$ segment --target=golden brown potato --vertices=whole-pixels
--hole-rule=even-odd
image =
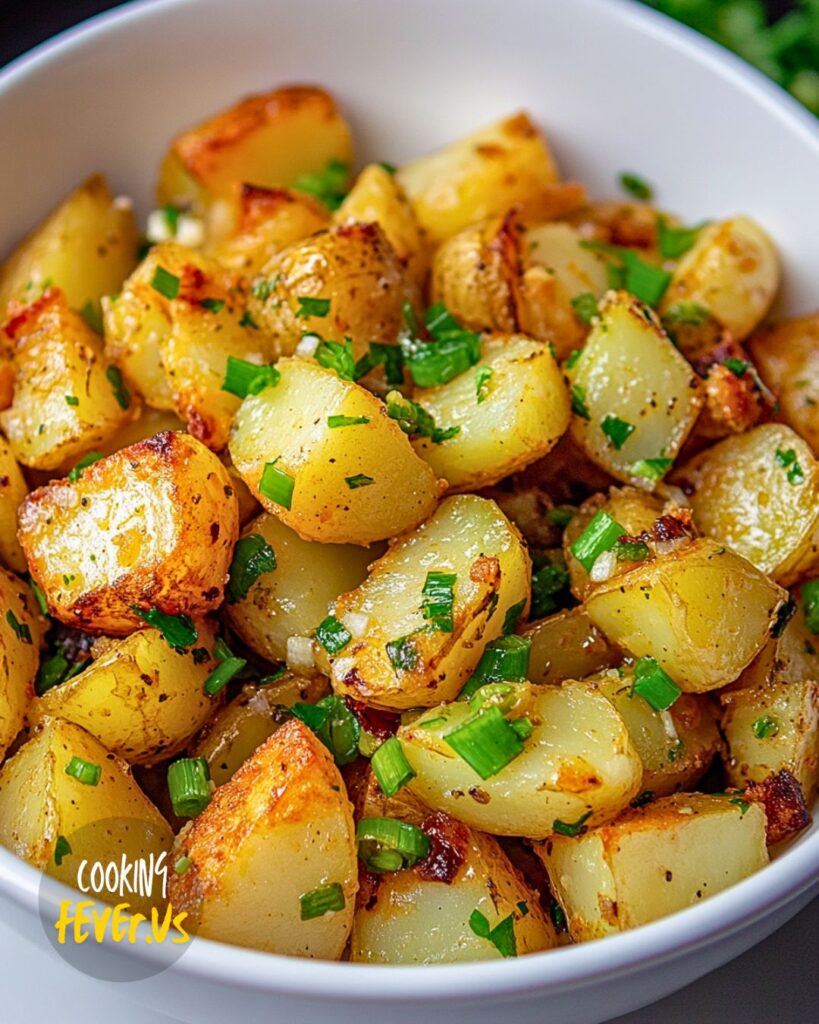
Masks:
[[[79,864],[86,857],[91,865],[96,861],[134,864],[143,858],[168,856],[174,838],[168,825],[131,776],[129,766],[106,750],[95,738],[76,725],[49,718],[0,770],[0,843],[37,868],[76,888]],[[99,768],[99,780],[96,785],[85,784],[65,771],[73,757]],[[127,896],[134,910],[144,910],[144,902],[134,893]],[[69,843],[70,851],[62,856],[57,852],[60,836]]]
[[[0,569],[0,758],[2,758],[24,724],[25,712],[33,693],[33,685],[39,662],[41,641],[43,634],[43,621],[39,615],[34,597],[27,585],[11,572]]]
[[[593,624],[582,606],[563,611],[527,626],[522,635],[531,638],[528,680],[535,684],[557,684],[569,679],[581,679],[618,664],[622,659],[622,652],[609,642]]]
[[[765,813],[759,805],[723,796],[677,794],[626,812],[619,820],[576,837],[554,836],[536,850],[546,865],[554,893],[563,908],[572,937],[578,942],[596,939],[644,924],[692,905],[742,880],[768,863],[765,830]]]
[[[403,323],[402,306],[408,295],[401,262],[378,224],[346,224],[318,232],[278,253],[262,268],[261,275],[266,287],[256,286],[248,301],[249,312],[260,328],[273,336],[283,355],[292,354],[305,333],[338,342],[352,338],[355,359],[366,353],[370,342],[394,343]],[[319,300],[320,312],[311,311],[310,300]]]
[[[259,364],[269,363],[277,352],[275,342],[246,317],[245,295],[236,276],[223,270],[215,261],[171,241],[154,247],[125,283],[121,295],[103,301],[107,353],[121,368],[128,382],[143,395],[148,404],[160,409],[174,409],[194,436],[216,451],[226,446],[230,425],[241,400],[223,389],[228,356]]]
[[[414,440],[415,451],[429,463],[437,476],[447,480],[450,491],[467,491],[490,485],[537,460],[551,450],[568,427],[570,419],[569,397],[557,363],[547,346],[520,335],[484,338],[481,357],[475,368],[436,388],[415,390],[413,398],[433,416],[436,423],[459,428],[457,436],[437,444],[427,437]]]
[[[816,409],[819,404],[819,313],[787,320],[752,336],[748,342],[749,352],[764,382],[778,396],[782,418],[810,444],[815,454],[819,452],[819,414]]]
[[[361,171],[352,188],[334,215],[334,222],[341,224],[357,223],[362,224],[377,223],[404,266],[408,279],[420,288],[424,286],[429,262],[426,240],[407,197],[396,176],[380,164],[370,164]]]
[[[378,553],[360,547],[317,543],[304,540],[274,515],[263,513],[247,525],[242,535],[259,537],[275,552],[276,568],[257,577],[244,597],[234,596],[229,588],[225,609],[232,628],[257,654],[271,661],[286,660],[288,637],[309,636],[326,616],[329,604],[342,593],[358,586],[366,576],[368,565]]]
[[[394,541],[384,556],[374,563],[366,580],[358,588],[337,598],[331,612],[347,630],[348,642],[330,654],[331,677],[335,691],[374,706],[389,709],[427,707],[456,697],[478,662],[487,643],[511,629],[528,608],[531,566],[528,554],[518,532],[493,502],[472,495],[447,498],[424,524]],[[452,574],[452,630],[429,630],[430,618],[424,613],[426,581],[429,573]]]
[[[726,438],[690,461],[675,478],[685,489],[696,523],[703,533],[729,546],[784,586],[810,571],[819,563],[819,466],[809,445],[784,424],[768,423],[742,434]]]
[[[0,433],[0,563],[17,572],[24,572],[26,568],[25,560],[17,538],[17,510],[28,491],[26,481],[6,439]]]
[[[86,669],[35,699],[28,708],[27,717],[35,725],[45,717],[61,719],[83,727],[107,748],[131,764],[152,764],[178,753],[210,717],[217,702],[203,691],[204,682],[217,663],[211,653],[215,642],[215,629],[207,620],[198,620],[197,654],[174,650],[157,629],[140,630],[123,639],[105,642],[103,651]]]
[[[95,309],[102,296],[116,292],[137,261],[138,235],[131,201],[113,198],[103,177],[94,174],[73,192],[10,254],[0,271],[0,316],[4,316],[9,300],[29,303],[36,300],[50,284],[62,290],[71,308],[81,310],[90,302]]]
[[[572,437],[595,462],[619,479],[650,488],[670,465],[695,422],[703,400],[700,384],[690,365],[672,345],[653,313],[626,292],[608,293],[581,355],[570,372],[574,411]]]
[[[0,422],[17,460],[28,467],[51,471],[73,461],[109,440],[128,419],[131,397],[113,368],[106,366],[101,340],[79,314],[70,309],[62,292],[51,287],[39,300],[21,310],[5,324],[5,333],[15,345],[14,360],[15,372],[14,399],[10,407],[0,414]]]
[[[292,707],[297,702],[314,703],[331,692],[328,680],[320,675],[306,676],[285,672],[278,680],[262,686],[245,686],[237,697],[220,710],[191,747],[190,756],[204,758],[208,762],[211,778],[217,787],[226,783],[263,742],[287,721],[289,716],[281,714],[282,708]]]
[[[31,493],[21,507],[19,537],[32,575],[45,594],[51,613],[66,623],[94,632],[125,636],[144,624],[132,608],[157,608],[170,615],[203,613],[220,605],[231,556],[238,533],[238,512],[229,478],[218,458],[192,437],[179,433],[164,433],[120,451],[84,469],[78,481],[60,480]]]
[[[317,200],[306,194],[283,188],[269,189],[243,183],[239,197],[238,220],[232,233],[220,242],[208,248],[208,254],[225,267],[250,277],[257,275],[274,254],[327,226],[329,218],[327,209]]]
[[[708,309],[738,341],[751,333],[767,312],[779,286],[780,274],[779,258],[774,244],[761,226],[746,216],[737,217],[711,224],[701,231],[695,244],[679,261],[661,305],[663,315],[678,302],[696,303]]]
[[[398,173],[398,180],[408,195],[420,223],[433,243],[439,243],[475,221],[502,213],[516,205],[525,213],[537,216],[544,201],[544,195],[559,177],[556,165],[545,141],[526,112],[519,112],[403,166]]]
[[[590,619],[611,640],[638,657],[652,656],[685,692],[701,692],[715,689],[734,681],[764,646],[787,593],[740,556],[706,537],[685,543],[599,585],[585,600]]]
[[[184,873],[170,876],[169,893],[172,905],[192,914],[199,923],[198,934],[215,940],[276,953],[334,960],[341,955],[350,933],[358,884],[354,821],[341,776],[324,744],[305,726],[294,718],[265,741],[226,784],[217,789],[209,805],[178,838],[178,852],[193,862]],[[311,894],[330,886],[333,913],[310,917]]]
[[[242,182],[267,187],[296,185],[301,176],[323,172],[328,164],[349,165],[352,159],[352,144],[349,129],[333,97],[322,89],[312,86],[286,86],[266,93],[248,97],[177,136],[163,160],[157,186],[159,205],[170,204],[209,213],[211,235],[230,219],[236,194]]]
[[[230,440],[232,462],[263,506],[308,541],[368,545],[413,527],[431,514],[438,500],[438,482],[431,468],[416,455],[406,435],[387,414],[385,405],[368,391],[309,360],[289,357],[278,362],[279,383],[245,399],[236,415]],[[367,421],[341,427],[331,426],[330,416]]]

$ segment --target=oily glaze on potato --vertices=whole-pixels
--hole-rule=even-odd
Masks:
[[[531,639],[528,679],[535,684],[556,684],[568,679],[581,679],[618,664],[622,659],[622,652],[608,642],[602,633],[592,623],[583,607],[565,610],[527,626],[522,635]]]
[[[204,682],[217,663],[212,654],[215,638],[214,626],[205,620],[198,620],[197,654],[174,650],[157,629],[140,630],[122,639],[103,642],[101,653],[81,672],[33,700],[27,711],[27,719],[35,725],[45,717],[58,718],[83,727],[109,750],[131,764],[152,764],[179,752],[212,715],[216,701],[203,691]]]
[[[642,763],[621,717],[592,683],[570,681],[558,686],[534,687],[524,684],[512,684],[519,701],[518,716],[527,715],[534,728],[524,743],[523,751],[492,777],[484,779],[443,740],[473,713],[467,700],[430,709],[410,724],[401,727],[398,733],[405,755],[416,774],[409,784],[410,791],[430,807],[442,811],[471,826],[497,835],[517,835],[540,840],[555,832],[555,822],[572,823],[590,812],[588,822],[601,823],[615,817],[641,789]]]
[[[599,585],[586,597],[586,609],[591,620],[611,640],[638,657],[652,656],[685,692],[704,692],[734,681],[764,646],[787,593],[739,555],[707,538],[687,542]]]
[[[395,421],[388,418],[384,404],[368,391],[313,362],[298,358],[279,361],[280,382],[244,400],[235,418],[229,445],[233,463],[262,505],[306,540],[367,545],[413,527],[430,515],[437,503],[438,485],[434,472],[415,454],[408,439]],[[275,463],[275,471],[284,473],[295,482],[287,504],[263,494],[260,485],[266,465]],[[368,421],[339,428],[330,426],[329,417],[339,415]]]
[[[101,340],[80,315],[68,307],[65,296],[55,288],[50,288],[39,300],[22,309],[5,324],[5,334],[14,345],[14,398],[10,407],[0,414],[0,422],[17,461],[31,468],[52,470],[71,462],[109,440],[128,419],[131,398],[106,364]]]
[[[487,643],[501,635],[508,613],[513,623],[527,612],[531,569],[528,554],[518,532],[492,501],[471,495],[447,498],[424,524],[395,541],[384,556],[374,563],[366,580],[358,588],[337,598],[331,611],[351,632],[351,641],[329,659],[334,691],[386,710],[426,707],[455,698],[476,666]],[[423,612],[425,582],[429,572],[454,574],[451,633],[427,628],[428,621]]]
[[[14,574],[0,569],[0,758],[4,755],[24,724],[25,711],[33,693],[33,685],[40,658],[40,644],[43,633],[43,621],[38,614],[33,594],[27,585]]]
[[[759,805],[733,801],[729,797],[679,793],[627,812],[619,819],[576,838],[554,836],[536,850],[546,865],[553,890],[565,913],[572,938],[578,941],[592,940],[642,925],[695,904],[742,880],[768,863],[765,833],[765,813]]]
[[[62,290],[71,308],[82,310],[89,302],[96,308],[102,296],[116,292],[137,261],[138,234],[131,202],[114,199],[103,177],[94,174],[73,192],[10,254],[0,270],[0,316],[5,315],[7,305],[13,299],[25,304],[36,300],[50,284]]]
[[[276,953],[334,960],[341,955],[350,934],[358,882],[353,815],[340,774],[326,748],[310,729],[294,718],[265,741],[224,786],[219,788],[206,808],[177,839],[177,855],[189,857],[192,865],[184,872],[170,877],[169,894],[173,907],[188,911],[198,922],[198,934],[215,940]],[[301,918],[299,898],[324,885],[340,885],[344,908],[307,921]],[[271,864],[287,868],[276,873],[276,885],[271,885]]]
[[[695,303],[708,309],[736,340],[741,340],[751,333],[767,312],[779,285],[780,277],[779,257],[773,242],[760,225],[746,216],[737,217],[712,224],[701,231],[693,247],[680,259],[661,305],[663,315],[677,302]]]
[[[17,537],[17,510],[28,491],[26,481],[6,439],[0,433],[0,563],[17,572],[25,572],[26,564]]]
[[[696,524],[704,533],[729,546],[779,582],[786,585],[808,572],[819,562],[819,466],[809,445],[785,424],[762,424],[746,433],[727,438],[702,453],[680,471],[678,478],[686,489]]]
[[[238,512],[228,474],[215,455],[192,437],[179,433],[164,433],[120,451],[86,468],[76,482],[64,478],[31,493],[21,507],[19,537],[31,574],[45,594],[51,614],[72,626],[113,635],[126,635],[145,624],[131,608],[149,609],[155,607],[169,614],[201,614],[219,605],[238,531]]]
[[[309,636],[326,616],[328,606],[338,595],[359,585],[366,576],[368,564],[375,558],[375,552],[350,545],[321,544],[304,540],[274,515],[263,513],[246,526],[243,536],[256,535],[274,550],[277,565],[273,571],[260,574],[245,597],[225,606],[228,620],[235,631],[257,654],[271,661],[287,659],[287,639],[292,636]]]
[[[698,380],[691,367],[670,342],[652,312],[626,292],[608,293],[600,309],[600,318],[593,326],[581,356],[570,372],[575,415],[572,424],[572,437],[591,458],[615,477],[641,486],[650,486],[656,478],[646,474],[644,460],[673,459],[694,424],[703,400]],[[614,417],[631,429],[624,440],[615,441],[602,427]]]
[[[431,154],[403,165],[398,172],[398,180],[410,199],[419,222],[433,243],[440,243],[471,223],[506,211],[515,205],[536,216],[549,189],[558,179],[558,171],[547,145],[526,112],[519,112],[460,139]]]
[[[273,256],[262,269],[248,302],[248,311],[261,330],[274,336],[280,353],[292,355],[305,333],[341,343],[350,337],[356,360],[366,353],[370,342],[394,343],[403,324],[402,307],[408,296],[403,264],[377,223],[339,225],[316,233]],[[310,311],[299,299],[329,301],[329,308],[318,316]]]
[[[570,414],[568,394],[556,361],[547,346],[520,335],[492,337],[484,340],[481,359],[473,369],[438,387],[414,391],[414,399],[433,416],[435,422],[460,429],[456,436],[437,445],[427,438],[418,438],[414,443],[415,451],[430,464],[437,476],[447,480],[450,491],[467,491],[490,485],[533,462],[551,450],[568,427]]]

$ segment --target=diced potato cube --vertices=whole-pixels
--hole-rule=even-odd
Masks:
[[[17,572],[24,572],[26,568],[25,560],[17,538],[17,509],[28,492],[26,481],[6,439],[0,434],[0,563]]]
[[[41,640],[44,632],[43,619],[39,616],[34,597],[27,585],[11,572],[0,569],[0,759],[4,755],[24,724],[24,716],[33,691],[33,685],[39,662]]]

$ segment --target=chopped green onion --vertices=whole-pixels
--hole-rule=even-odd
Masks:
[[[239,327],[246,327],[257,331],[259,328],[257,323],[249,310],[245,310],[242,315],[239,321]]]
[[[318,887],[299,896],[301,921],[306,921],[322,917],[328,913],[344,910],[346,903],[343,888],[339,883],[331,883]]]
[[[208,676],[203,685],[203,689],[206,695],[214,696],[222,690],[247,664],[247,660],[233,655],[223,640],[219,640],[213,655],[221,662]]]
[[[283,678],[286,672],[286,666],[282,665],[269,674],[258,680],[258,687],[269,685],[279,681]]]
[[[394,176],[397,172],[397,167],[391,163],[380,161],[378,164],[385,172],[392,176]]]
[[[460,726],[443,736],[443,740],[484,780],[497,774],[523,751],[523,742],[497,706],[492,706],[487,710],[469,718]]]
[[[814,580],[804,584],[802,588],[801,593],[803,604],[803,615],[806,628],[815,635],[819,635],[819,580]]]
[[[225,376],[222,385],[222,390],[243,399],[250,395],[256,395],[266,388],[276,386],[280,379],[280,373],[275,367],[268,365],[260,365],[229,355],[227,359]]]
[[[352,635],[343,624],[335,617],[331,615],[325,618],[316,629],[315,638],[330,655],[334,655],[340,652],[352,639]]]
[[[658,246],[661,256],[665,259],[677,259],[693,247],[701,230],[705,226],[706,222],[690,227],[673,227],[669,225],[665,216],[658,215],[656,222]]]
[[[738,797],[734,797],[729,800],[729,803],[740,807],[741,817],[745,817],[744,816],[750,808],[750,803]]]
[[[738,378],[742,378],[748,370],[750,365],[747,361],[736,358],[728,358],[723,360],[722,365]]]
[[[532,600],[530,618],[539,619],[554,613],[564,607],[568,592],[570,578],[566,566],[561,563],[548,563],[532,574]]]
[[[41,613],[45,616],[48,616],[49,612],[47,601],[43,592],[36,582],[32,579],[30,579],[29,584],[34,595]]]
[[[590,420],[590,414],[586,402],[586,389],[578,384],[572,383],[570,389],[572,412],[586,420]]]
[[[608,437],[610,442],[615,449],[619,451],[625,442],[635,429],[634,425],[621,419],[615,415],[607,414],[601,424],[601,430]]]
[[[574,349],[565,360],[564,367],[567,371],[573,369],[578,363],[583,354],[583,349]]]
[[[361,731],[359,720],[341,699],[333,694],[323,698],[313,705],[299,702],[292,709],[294,715],[312,730],[333,755],[337,765],[343,765],[353,762],[358,756]]]
[[[489,389],[490,383],[494,374],[494,370],[488,366],[478,367],[476,374],[476,388],[477,404],[483,403],[489,395]]]
[[[150,283],[152,288],[167,299],[172,300],[178,296],[180,288],[180,279],[168,271],[160,265],[157,265]]]
[[[528,716],[508,722],[510,726],[520,739],[524,741],[530,737],[533,731],[534,727]]]
[[[85,785],[94,786],[98,785],[101,775],[101,767],[97,764],[92,763],[73,755],[65,768],[65,773]]]
[[[130,610],[149,625],[159,630],[168,644],[175,649],[183,649],[191,647],[198,640],[198,632],[192,620],[186,614],[174,615],[169,615],[154,607],[146,611],[132,605]]]
[[[206,310],[216,314],[222,311],[226,305],[225,300],[207,297],[199,300],[199,305]]]
[[[524,901],[519,901],[516,905],[522,917],[526,917],[529,913],[529,909],[528,904]]]
[[[476,691],[487,683],[523,681],[527,678],[532,641],[530,637],[508,635],[499,638],[487,644],[473,674],[460,693],[460,698],[471,697]]]
[[[345,477],[345,481],[349,489],[353,490],[372,485],[376,482],[374,478],[364,474],[356,474],[349,477]]]
[[[644,543],[640,541],[632,542],[625,542],[618,540],[613,549],[614,554],[617,561],[630,561],[632,562],[643,561],[648,558],[650,552],[648,546]]]
[[[428,572],[422,591],[422,615],[430,624],[431,628],[441,632],[452,633],[454,629],[453,617],[454,591],[457,575],[453,573]]]
[[[102,317],[99,304],[88,300],[81,309],[81,315],[91,329],[101,336],[104,330]]]
[[[650,790],[644,790],[630,802],[630,806],[636,809],[646,805],[654,799],[654,792]]]
[[[169,232],[172,236],[176,236],[179,218],[182,212],[180,209],[172,205],[165,205],[161,210],[162,217]]]
[[[299,307],[295,314],[296,318],[305,319],[312,317],[322,318],[327,316],[330,310],[331,303],[331,299],[308,297],[310,296],[296,296]]]
[[[480,711],[490,703],[498,707],[505,714],[511,710],[516,700],[516,692],[514,686],[505,682],[492,682],[481,686],[470,698],[470,711],[475,712]]]
[[[54,861],[56,866],[60,867],[64,858],[67,856],[72,854],[71,846],[65,836],[59,835],[56,842],[54,852]]]
[[[564,822],[559,819],[555,819],[553,823],[554,832],[567,837],[576,837],[586,831],[584,824],[591,816],[593,811],[589,810],[573,823],[568,823]]]
[[[619,182],[624,190],[634,197],[640,200],[650,200],[653,195],[653,191],[650,185],[640,176],[632,172],[622,172],[619,176]]]
[[[277,286],[279,279],[279,275],[275,275],[272,279],[259,278],[251,285],[251,295],[258,300],[263,302],[267,300]]]
[[[682,693],[681,689],[652,657],[643,657],[636,662],[634,669],[634,681],[631,692],[636,694],[645,700],[655,711],[660,712],[668,710],[676,701]]]
[[[391,386],[404,384],[404,357],[400,346],[372,342],[369,346],[367,353],[359,359],[355,365],[355,380],[362,378],[382,364],[384,365],[386,383]]]
[[[775,718],[769,715],[763,715],[756,719],[752,725],[752,731],[754,736],[758,739],[763,739],[776,736],[779,731],[779,723]]]
[[[228,603],[235,603],[245,598],[250,589],[260,576],[277,569],[277,560],[274,550],[261,535],[253,533],[239,539],[234,549],[229,574],[229,579],[226,589],[226,598]]]
[[[517,957],[517,948],[514,927],[514,913],[502,920],[495,928],[490,929],[489,921],[481,911],[475,909],[470,916],[469,925],[474,934],[491,942],[504,958]]]
[[[353,355],[353,345],[351,339],[345,339],[344,343],[322,340],[317,347],[314,354],[315,359],[322,367],[332,370],[342,379],[352,381],[356,380],[356,365]]]
[[[792,485],[801,484],[805,479],[803,471],[797,459],[796,451],[792,448],[784,450],[778,448],[775,453],[775,459],[778,465],[787,469],[787,480]]]
[[[627,531],[602,508],[596,514],[579,537],[572,544],[570,550],[586,571],[590,572],[592,567],[599,556],[605,552],[612,550],[621,536],[626,535]]]
[[[116,400],[121,409],[126,410],[130,407],[131,396],[129,390],[125,385],[120,371],[117,366],[112,365],[107,367],[106,372],[106,378],[112,388],[113,393]]]
[[[549,910],[550,918],[554,926],[557,933],[567,932],[568,928],[565,913],[559,903],[553,899]]]
[[[73,395],[65,395],[65,403],[71,407],[75,407],[79,406],[79,398]]]
[[[480,359],[481,342],[480,335],[462,327],[441,303],[435,303],[427,312],[425,319],[426,327],[433,340],[425,343],[414,338],[402,345],[405,362],[415,385],[422,388],[438,386],[446,383],[475,365]]]
[[[304,174],[297,178],[293,184],[293,188],[312,196],[320,201],[331,211],[338,209],[344,198],[349,169],[349,164],[337,159],[331,159],[327,163],[323,171]]]
[[[63,653],[58,652],[40,663],[34,685],[36,695],[41,696],[49,690],[70,678],[86,667],[88,660],[78,662],[75,666],[71,666],[68,660]]]
[[[327,422],[329,428],[333,429],[347,427],[357,425],[364,425],[370,422],[369,418],[365,416],[352,417],[343,415],[333,415],[328,417]]]
[[[657,481],[662,478],[671,466],[673,462],[672,458],[659,457],[640,460],[631,466],[631,471],[635,476],[653,481]]]
[[[526,599],[524,598],[508,608],[505,615],[502,630],[504,636],[514,633],[518,625],[521,616],[526,605]]]
[[[11,609],[8,609],[5,616],[6,621],[20,641],[28,645],[32,645],[32,638],[29,626],[27,624],[19,622]]]
[[[590,292],[586,292],[578,295],[570,300],[572,308],[580,321],[588,325],[598,316],[598,304],[594,295]],[[575,350],[566,361],[566,366],[569,370],[574,366],[582,350]]]
[[[558,505],[546,511],[546,518],[553,524],[558,527],[565,528],[573,518],[577,511],[576,507],[569,505]]]
[[[433,417],[420,405],[406,398],[397,391],[390,391],[386,398],[386,408],[388,416],[397,421],[402,430],[408,434],[421,437],[429,437],[433,443],[437,444],[457,436],[460,432],[460,427],[440,428],[436,427]]]
[[[646,262],[630,249],[601,242],[583,240],[579,244],[584,248],[594,251],[600,251],[616,260],[616,264],[610,264],[612,271],[612,286],[624,288],[645,304],[652,307],[658,305],[666,291],[671,280],[671,273]]]
[[[174,814],[179,817],[193,818],[199,815],[210,802],[211,796],[210,774],[208,763],[204,757],[182,758],[170,764],[167,770],[167,783]]]
[[[411,636],[406,636],[387,642],[386,649],[390,662],[395,669],[402,671],[413,671],[418,667],[420,656],[417,648]]]
[[[185,874],[191,867],[193,863],[192,859],[186,855],[182,855],[174,864],[174,872],[178,875]]]
[[[284,471],[276,467],[279,457],[272,462],[265,465],[258,487],[260,493],[271,501],[287,509],[291,508],[293,494],[295,483],[294,478]]]
[[[358,823],[356,831],[359,856],[368,870],[377,873],[400,870],[410,868],[428,855],[430,850],[429,838],[420,828],[396,819],[384,818],[362,818]]]
[[[406,758],[400,741],[395,737],[391,737],[380,745],[373,755],[371,761],[372,770],[381,789],[387,797],[393,797],[405,785],[414,778],[416,774]]]
[[[95,452],[91,452],[78,461],[77,463],[68,474],[67,479],[72,482],[76,482],[79,480],[83,470],[105,457],[103,453]]]
[[[673,304],[663,313],[662,321],[665,326],[675,326],[679,325],[692,326],[700,326],[710,321],[711,313],[707,308],[696,302],[683,300]]]

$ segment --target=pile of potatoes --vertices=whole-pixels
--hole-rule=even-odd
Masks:
[[[169,901],[195,918],[199,936],[276,953],[377,963],[430,963],[518,956],[633,928],[712,896],[767,864],[770,846],[806,827],[819,780],[819,579],[819,314],[762,327],[781,279],[777,252],[763,228],[743,214],[689,229],[647,201],[594,201],[560,174],[546,142],[528,115],[520,112],[400,167],[371,162],[354,174],[352,137],[336,99],[318,87],[288,87],[245,100],[176,137],[162,162],[147,242],[141,241],[132,205],[95,175],[70,194],[4,262],[0,282],[0,843],[41,870],[72,883],[73,836],[106,819],[129,818],[141,828],[101,834],[96,856],[169,854]],[[210,780],[205,799],[188,821],[166,785],[167,767],[194,758]],[[399,825],[421,851],[403,859],[360,838],[373,819]],[[470,752],[451,739],[467,729],[483,737]]]

